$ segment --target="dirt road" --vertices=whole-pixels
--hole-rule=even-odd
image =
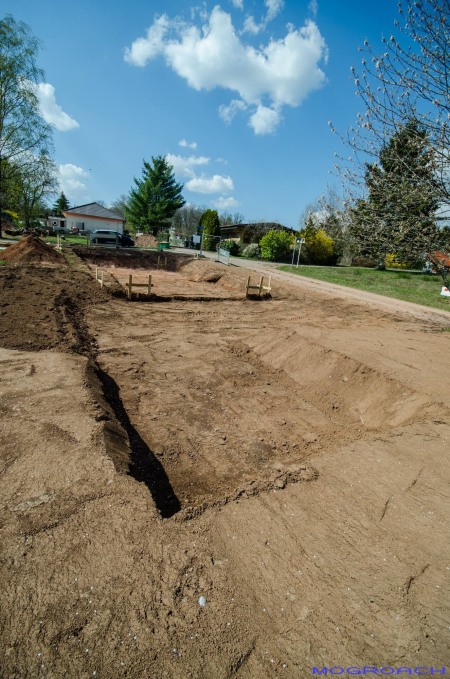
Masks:
[[[230,271],[214,281],[214,266],[191,264],[174,274],[154,270],[155,298],[129,302],[91,284],[88,271],[25,266],[0,270],[1,470],[1,528],[1,677],[150,677],[156,679],[310,677],[314,666],[441,667],[448,662],[449,503],[448,498],[450,420],[449,323],[443,316],[405,313],[303,286],[275,285],[272,298],[261,302],[243,299],[246,271]],[[120,283],[128,273],[116,267],[107,271]],[[34,295],[23,294],[28,284]]]

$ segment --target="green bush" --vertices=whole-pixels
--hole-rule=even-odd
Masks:
[[[388,253],[385,258],[385,264],[386,268],[399,269],[408,269],[412,268],[412,261],[403,261],[399,259],[395,253]]]
[[[216,210],[207,209],[202,215],[200,219],[200,224],[203,228],[203,249],[215,252],[220,234],[220,221]]]
[[[305,247],[307,254],[308,262],[314,264],[328,264],[334,253],[334,242],[332,238],[326,234],[324,229],[319,228],[315,229],[306,230],[304,237],[305,237]]]
[[[231,256],[239,256],[241,251],[240,244],[237,242],[233,240],[225,240],[220,242],[220,248],[229,251]],[[218,249],[219,245],[217,245]]]
[[[292,244],[293,236],[286,232],[279,230],[271,230],[263,236],[259,243],[262,258],[271,261],[277,261],[285,259],[289,256]]]

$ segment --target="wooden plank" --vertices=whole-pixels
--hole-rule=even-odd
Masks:
[[[253,285],[251,283],[251,277],[249,276],[247,281],[246,292],[246,297],[248,297],[249,290],[257,290],[259,298],[262,292],[271,292],[271,276],[269,276],[268,285],[264,285],[264,277],[261,275],[259,284]]]
[[[147,288],[147,294],[150,295],[152,286],[152,277],[150,274],[148,277],[148,281],[145,283],[139,283],[133,282],[132,277],[131,273],[128,278],[128,282],[127,286],[128,292],[128,299],[131,299],[132,297],[133,288]],[[139,292],[135,293],[139,296]]]

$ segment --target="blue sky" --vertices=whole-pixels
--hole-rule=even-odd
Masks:
[[[38,58],[46,77],[39,89],[44,116],[54,125],[55,156],[61,175],[61,186],[73,206],[101,199],[108,205],[131,189],[134,176],[140,176],[143,159],[165,154],[174,167],[187,202],[243,215],[245,221],[268,220],[298,229],[299,218],[305,207],[330,187],[339,189],[339,181],[332,173],[335,152],[343,152],[338,138],[327,128],[330,120],[342,133],[354,123],[361,104],[355,95],[349,67],[361,64],[359,49],[366,38],[381,51],[381,35],[390,35],[396,14],[396,1],[326,0],[222,0],[221,4],[155,0],[120,2],[113,0],[77,0],[76,4],[45,0],[3,0],[3,11],[26,23],[43,44]]]

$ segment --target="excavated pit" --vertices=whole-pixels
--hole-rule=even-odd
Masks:
[[[167,477],[170,488],[167,498],[176,498],[175,505],[189,515],[242,497],[282,488],[292,483],[316,480],[320,472],[308,461],[313,455],[382,436],[393,436],[413,422],[425,421],[443,412],[443,407],[394,379],[343,353],[325,348],[318,343],[301,337],[298,332],[281,330],[277,325],[263,326],[264,306],[244,302],[246,312],[236,321],[236,302],[212,302],[207,305],[175,302],[153,306],[150,314],[146,304],[123,305],[115,310],[114,318],[100,310],[91,321],[103,327],[97,359],[102,371],[114,380],[114,386],[106,391],[110,394],[120,394],[121,406],[132,428],[130,442],[136,432]],[[221,321],[216,324],[210,320],[215,317]],[[133,323],[128,314],[133,308]]]
[[[87,380],[94,388],[94,395],[107,405],[104,424],[106,447],[118,473],[125,474],[146,485],[161,516],[167,519],[182,510],[187,515],[246,496],[284,487],[292,483],[316,480],[319,472],[308,461],[314,454],[382,435],[389,436],[412,422],[439,417],[442,407],[432,402],[423,391],[419,392],[369,365],[302,335],[301,327],[287,323],[291,307],[285,302],[269,301],[261,305],[248,300],[210,299],[208,304],[191,300],[167,302],[151,305],[114,299],[84,272],[26,266],[1,272],[0,283],[4,290],[3,313],[6,345],[12,348],[58,348],[92,357]],[[192,286],[216,288],[223,278],[239,292],[242,276],[233,281],[218,265],[192,262],[183,265],[184,273],[162,272],[182,286],[189,277]],[[16,314],[23,313],[28,319],[27,334],[11,332]],[[40,287],[46,292],[43,304]]]

